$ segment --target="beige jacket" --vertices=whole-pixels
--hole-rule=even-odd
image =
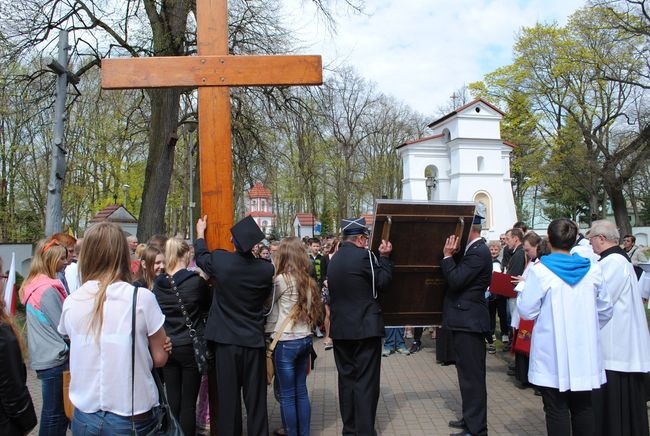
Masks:
[[[297,301],[298,297],[297,291],[295,290],[293,280],[290,275],[280,274],[275,277],[274,282],[274,286],[271,303],[272,307],[266,323],[265,331],[274,335],[276,331],[282,324],[293,308]],[[279,340],[281,341],[286,340],[297,339],[311,335],[312,333],[307,323],[301,322],[296,323],[289,321],[282,335]]]

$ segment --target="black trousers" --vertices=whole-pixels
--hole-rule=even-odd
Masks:
[[[219,435],[242,435],[241,397],[243,392],[243,399],[247,414],[247,434],[251,436],[268,436],[268,416],[267,418],[265,348],[251,348],[234,345],[215,343],[215,366],[217,386],[217,397],[218,403],[216,428]]]
[[[510,328],[508,323],[507,304],[507,299],[504,297],[499,295],[495,295],[490,299],[488,301],[488,309],[490,316],[490,333],[494,336],[496,329],[496,316],[498,313],[501,335],[510,335]]]
[[[174,346],[172,352],[163,370],[164,378],[170,407],[172,412],[179,422],[185,435],[194,435],[196,424],[196,404],[200,386],[201,378],[194,356],[193,344]]]
[[[413,330],[413,342],[421,343],[421,339],[423,332],[424,328],[422,327],[415,327]]]
[[[339,404],[341,417],[343,422],[342,435],[373,436],[377,434],[374,427],[380,388],[381,351],[382,351],[381,336],[357,340],[347,340],[335,339],[334,344],[334,355],[338,373]]]
[[[546,419],[547,434],[555,436],[591,436],[595,434],[595,418],[592,406],[592,391],[568,391],[560,392],[557,388],[543,387],[540,386]]]
[[[453,344],[456,357],[456,365],[462,402],[462,414],[468,430],[473,435],[483,436],[488,434],[487,419],[486,359],[485,335],[482,333],[470,332],[451,330]]]

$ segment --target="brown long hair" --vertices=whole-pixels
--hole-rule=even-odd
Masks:
[[[4,298],[0,298],[0,325],[7,324],[12,330],[16,338],[20,348],[22,360],[24,361],[27,354],[24,338],[18,328],[13,319],[6,311],[6,304]]]
[[[130,265],[130,253],[125,234],[117,224],[109,222],[101,222],[94,225],[85,232],[84,240],[79,257],[78,267],[82,282],[93,280],[99,281],[98,288],[94,303],[92,315],[89,321],[90,330],[94,331],[96,340],[100,333],[103,323],[103,308],[106,298],[107,287],[111,284],[119,281],[130,282],[131,278]]]
[[[140,259],[138,270],[136,275],[136,279],[145,283],[148,289],[152,289],[154,281],[156,277],[154,270],[156,256],[163,254],[164,257],[164,252],[155,245],[148,245],[144,250]]]
[[[298,237],[289,237],[282,240],[276,253],[276,275],[284,274],[290,277],[298,294],[297,309],[294,316],[295,320],[306,323],[312,328],[321,321],[323,314],[322,301],[320,297],[320,293],[316,282],[309,273],[310,269],[310,263],[302,242]]]
[[[31,263],[29,273],[23,282],[19,291],[19,295],[22,300],[26,286],[37,276],[41,274],[45,275],[52,279],[57,278],[57,266],[60,261],[67,259],[67,251],[66,247],[56,240],[50,238],[38,241]]]

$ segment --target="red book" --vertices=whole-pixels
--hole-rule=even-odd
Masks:
[[[490,293],[504,296],[509,298],[513,298],[517,297],[517,293],[514,289],[515,285],[512,281],[512,276],[504,273],[497,272],[493,272],[489,289]]]

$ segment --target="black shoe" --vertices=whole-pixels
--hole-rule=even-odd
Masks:
[[[511,370],[515,370],[516,368],[516,364],[514,363],[509,363],[508,365],[508,369]]]
[[[461,431],[463,432],[455,433],[450,434],[450,436],[472,436],[471,433],[470,433],[466,431]]]
[[[467,428],[465,422],[463,418],[462,418],[458,420],[449,421],[448,425],[450,426],[448,427],[456,428],[464,430],[468,429]]]
[[[511,376],[515,376],[516,375],[516,371],[513,369],[508,369],[507,371],[507,375]]]
[[[412,354],[417,352],[421,350],[421,343],[414,341],[411,346],[409,350],[410,353]]]

